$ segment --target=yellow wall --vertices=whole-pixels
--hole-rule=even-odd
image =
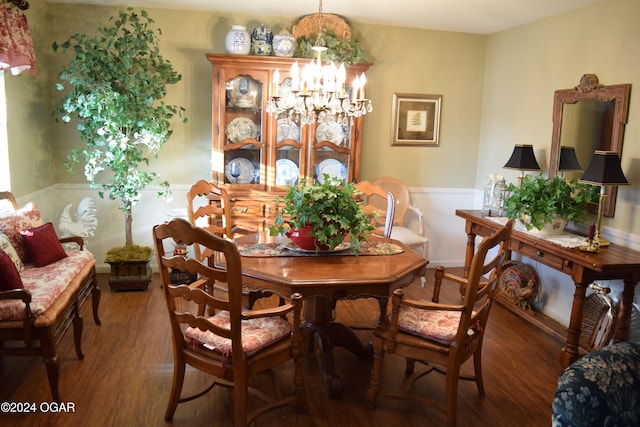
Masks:
[[[574,87],[584,73],[596,73],[604,84],[630,83],[637,88],[640,83],[639,31],[636,20],[640,13],[638,0],[603,0],[592,5],[488,36],[359,24],[352,24],[353,34],[362,42],[369,60],[375,63],[368,75],[368,94],[374,102],[374,112],[366,117],[361,179],[372,179],[385,174],[396,176],[413,188],[436,190],[415,195],[429,217],[429,233],[455,233],[439,228],[460,204],[450,206],[432,198],[433,193],[454,195],[483,187],[488,173],[502,173],[512,182],[518,173],[502,168],[515,143],[534,145],[540,164],[546,171],[549,153],[553,92],[557,89]],[[30,195],[54,184],[75,185],[84,191],[86,184],[82,173],[69,174],[62,164],[69,149],[79,146],[79,136],[72,125],[54,124],[51,112],[60,95],[55,89],[56,75],[69,58],[51,51],[52,41],[62,41],[75,32],[92,33],[120,8],[37,2],[27,12],[34,39],[40,73],[36,79],[27,74],[19,77],[7,76],[6,83],[9,106],[9,137],[12,189],[18,197]],[[162,31],[161,50],[184,78],[178,85],[170,87],[167,102],[186,106],[189,124],[176,123],[175,132],[153,167],[174,186],[184,186],[210,176],[211,118],[211,67],[203,54],[207,52],[224,52],[224,37],[232,24],[244,24],[250,29],[263,23],[278,31],[293,24],[298,17],[261,17],[176,10],[148,9]],[[390,147],[392,93],[443,94],[440,147]],[[632,91],[622,159],[623,169],[632,185],[619,190],[616,217],[605,221],[606,228],[638,243],[640,224],[635,219],[639,198],[640,118],[640,97]],[[434,235],[434,255],[440,250],[447,251],[448,237]],[[116,209],[108,218],[120,224],[121,218]],[[141,234],[148,234],[147,224],[141,224]]]
[[[352,33],[361,41],[369,61],[376,63],[368,74],[368,96],[374,101],[374,111],[366,117],[361,179],[372,179],[384,174],[396,175],[412,186],[447,187],[474,187],[486,37],[467,34],[354,24]],[[63,168],[65,154],[80,142],[73,125],[54,124],[51,112],[60,95],[54,88],[57,74],[70,57],[51,51],[51,42],[63,41],[74,33],[92,33],[96,27],[107,22],[108,17],[117,13],[118,8],[79,5],[43,3],[34,5],[28,13],[31,27],[39,34],[35,44],[40,73],[36,90],[29,75],[7,82],[10,104],[20,109],[18,122],[28,120],[37,123],[36,129],[10,130],[10,145],[17,148],[11,152],[13,191],[18,195],[26,194],[56,183],[85,183],[82,173],[71,175]],[[173,184],[188,184],[210,176],[211,122],[211,67],[203,54],[207,52],[224,53],[224,38],[232,24],[245,24],[249,30],[263,22],[277,31],[283,27],[291,28],[297,17],[263,17],[259,19],[250,16],[156,9],[149,9],[150,15],[162,30],[161,51],[182,75],[184,80],[170,88],[167,102],[184,105],[190,122],[186,125],[176,122],[174,134],[155,163],[155,168]],[[441,146],[437,148],[390,147],[392,96],[393,92],[436,94],[443,95],[441,131]],[[47,167],[34,167],[28,177],[23,176],[25,167],[34,161]],[[446,172],[454,163],[460,171],[452,176]],[[37,113],[34,118],[32,103],[37,105]]]
[[[476,188],[480,187],[490,173],[501,173],[514,183],[519,172],[502,169],[515,144],[532,144],[538,160],[545,173],[548,167],[552,127],[553,98],[555,90],[571,88],[577,85],[582,74],[596,74],[603,85],[632,83],[628,121],[624,137],[622,167],[631,185],[619,188],[615,218],[605,220],[605,225],[635,235],[640,235],[640,223],[637,219],[637,206],[640,199],[640,95],[634,92],[640,85],[640,57],[637,53],[640,45],[640,27],[636,24],[640,13],[640,3],[636,0],[604,0],[589,6],[496,34],[488,36],[481,127]]]

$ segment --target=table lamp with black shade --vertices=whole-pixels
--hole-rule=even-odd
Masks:
[[[610,245],[608,241],[601,236],[601,228],[602,224],[604,203],[607,196],[605,193],[605,186],[616,186],[629,184],[621,168],[619,153],[615,151],[606,151],[596,150],[590,164],[584,174],[579,180],[579,182],[587,184],[600,186],[600,191],[597,221],[595,225],[589,230],[589,245],[591,249]],[[588,248],[583,249],[588,250]]]
[[[563,178],[565,177],[565,172],[582,172],[583,170],[576,156],[575,147],[561,146],[558,167],[558,171],[560,171]]]
[[[504,168],[515,169],[522,171],[518,179],[519,186],[524,178],[524,171],[540,171],[540,167],[535,157],[532,145],[515,145],[510,158],[504,166]]]

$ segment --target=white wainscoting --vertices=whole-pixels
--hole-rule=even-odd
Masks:
[[[466,238],[463,220],[455,215],[456,209],[481,209],[482,191],[475,189],[411,187],[410,191],[413,203],[424,213],[426,234],[429,239],[429,267],[440,265],[447,267],[458,267],[464,265]],[[93,197],[97,210],[98,228],[95,236],[86,238],[87,248],[96,256],[98,273],[109,273],[109,265],[104,262],[107,250],[124,244],[124,215],[118,210],[116,201],[99,199],[97,191],[84,184],[57,184],[51,187],[18,199],[20,207],[28,202],[35,202],[40,210],[44,221],[51,221],[57,228],[60,216],[65,206],[71,202],[73,215],[79,201],[86,196]],[[564,325],[568,325],[574,287],[569,277],[532,260],[521,258],[523,262],[531,264],[537,272],[541,285],[542,291],[534,303],[535,307]],[[167,221],[174,210],[184,208],[186,204],[186,194],[190,185],[176,185],[172,187],[173,198],[169,201],[157,198],[153,191],[146,191],[140,203],[133,210],[133,227],[134,243],[152,246],[151,230],[153,225]],[[611,241],[636,249],[640,248],[640,236],[630,235],[619,230],[605,229],[603,234]],[[632,320],[631,338],[640,339],[640,297],[636,295]],[[612,297],[618,301],[622,290],[622,281],[605,281],[602,285],[612,288]],[[152,262],[155,269],[155,257]]]
[[[426,233],[430,241],[429,256],[431,266],[442,265],[453,267],[463,265],[466,236],[464,232],[464,221],[455,215],[455,209],[473,209],[479,206],[481,197],[476,189],[416,188],[410,188],[413,203],[424,213]],[[117,207],[117,202],[98,198],[98,191],[84,184],[57,184],[49,188],[18,199],[20,206],[32,201],[37,204],[45,221],[51,221],[57,228],[61,212],[68,203],[73,204],[71,212],[74,216],[77,205],[82,198],[89,196],[93,198],[97,209],[98,227],[95,236],[86,238],[87,246],[96,255],[98,272],[107,272],[110,268],[104,261],[107,250],[124,244],[124,215]],[[188,185],[176,185],[171,187],[173,198],[169,201],[157,198],[152,190],[148,190],[133,211],[133,235],[135,244],[152,245],[151,230],[153,225],[166,221],[174,210],[185,208]]]

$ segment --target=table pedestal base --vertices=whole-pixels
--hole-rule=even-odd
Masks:
[[[331,306],[328,298],[317,297],[305,301],[305,318],[307,322],[305,326],[312,332],[313,338],[310,342],[310,351],[314,352],[321,365],[329,399],[339,399],[342,393],[342,383],[335,369],[333,354],[333,347],[343,347],[362,359],[372,359],[372,351],[363,345],[356,333],[346,325],[331,321]]]

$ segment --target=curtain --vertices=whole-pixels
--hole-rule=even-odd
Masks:
[[[18,8],[8,4],[0,5],[0,70],[5,70],[10,69],[13,75],[17,75],[28,69],[32,75],[37,75],[37,70],[32,40],[26,17]]]

